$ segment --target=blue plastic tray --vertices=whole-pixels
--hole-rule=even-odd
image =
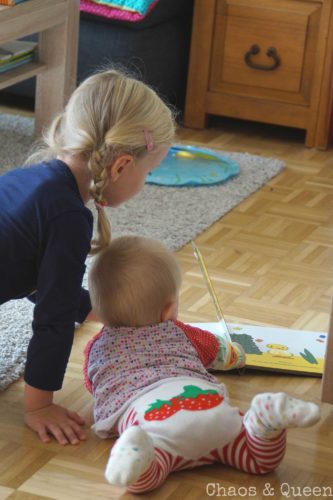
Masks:
[[[170,149],[158,168],[149,173],[146,179],[146,183],[167,186],[204,186],[217,184],[225,182],[226,180],[239,174],[240,170],[239,164],[227,157],[216,153],[208,149],[187,145],[173,145]]]

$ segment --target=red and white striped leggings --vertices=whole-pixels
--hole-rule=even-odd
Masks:
[[[183,470],[214,463],[221,463],[225,465],[231,466],[247,473],[260,474],[264,474],[273,471],[281,462],[285,454],[286,442],[286,431],[284,430],[277,436],[271,439],[261,439],[256,437],[250,436],[243,426],[238,436],[229,444],[221,448],[216,448],[206,455],[197,460],[188,460],[180,456],[173,456],[168,452],[159,448],[155,447],[155,459],[147,471],[140,476],[136,483],[128,487],[127,490],[132,493],[140,493],[152,490],[162,485],[171,472]],[[125,431],[128,427],[139,424],[136,413],[131,411],[127,417],[120,422],[118,429],[119,434]]]

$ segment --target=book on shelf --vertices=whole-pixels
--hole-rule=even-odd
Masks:
[[[231,340],[240,344],[244,349],[246,353],[246,368],[262,370],[269,370],[273,371],[314,376],[321,376],[323,372],[326,347],[328,334],[325,332],[318,332],[274,327],[237,324],[228,324]],[[190,323],[194,326],[208,331],[218,336],[223,336],[220,323],[216,322],[214,323]]]
[[[0,73],[11,70],[17,67],[30,62],[36,59],[38,43],[37,42],[17,40],[13,40],[0,45]]]

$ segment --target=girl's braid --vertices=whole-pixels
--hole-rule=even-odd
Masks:
[[[106,167],[109,163],[109,153],[105,144],[98,149],[92,151],[88,163],[88,167],[92,175],[92,184],[90,188],[90,193],[95,202],[98,214],[97,225],[98,236],[92,241],[91,254],[95,254],[102,250],[110,243],[111,237],[111,225],[103,207],[103,197],[102,193],[108,182],[108,176]]]
[[[92,175],[93,182],[90,188],[90,193],[92,197],[96,203],[102,203],[103,201],[102,193],[107,184],[108,180],[107,172],[105,167],[108,163],[108,153],[107,148],[104,144],[101,148],[92,151],[90,158],[88,162],[88,167]]]

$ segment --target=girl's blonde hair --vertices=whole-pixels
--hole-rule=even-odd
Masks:
[[[112,241],[110,245],[96,257],[89,273],[89,290],[94,311],[107,326],[127,326],[140,327],[161,322],[161,314],[165,306],[178,299],[178,293],[181,282],[181,274],[179,266],[175,257],[167,248],[158,241],[146,238],[133,236],[119,237]]]
[[[77,155],[85,158],[92,177],[90,192],[98,207],[98,219],[97,223],[98,237],[92,243],[91,253],[96,254],[110,242],[111,230],[110,223],[101,205],[103,191],[108,181],[106,168],[120,153],[127,153],[138,159],[147,153],[147,134],[155,148],[169,144],[174,140],[175,122],[172,112],[151,88],[145,84],[121,71],[110,69],[94,74],[81,83],[71,96],[64,111],[55,118],[43,137],[44,147],[28,158],[29,163],[37,159],[44,159],[62,155]]]

